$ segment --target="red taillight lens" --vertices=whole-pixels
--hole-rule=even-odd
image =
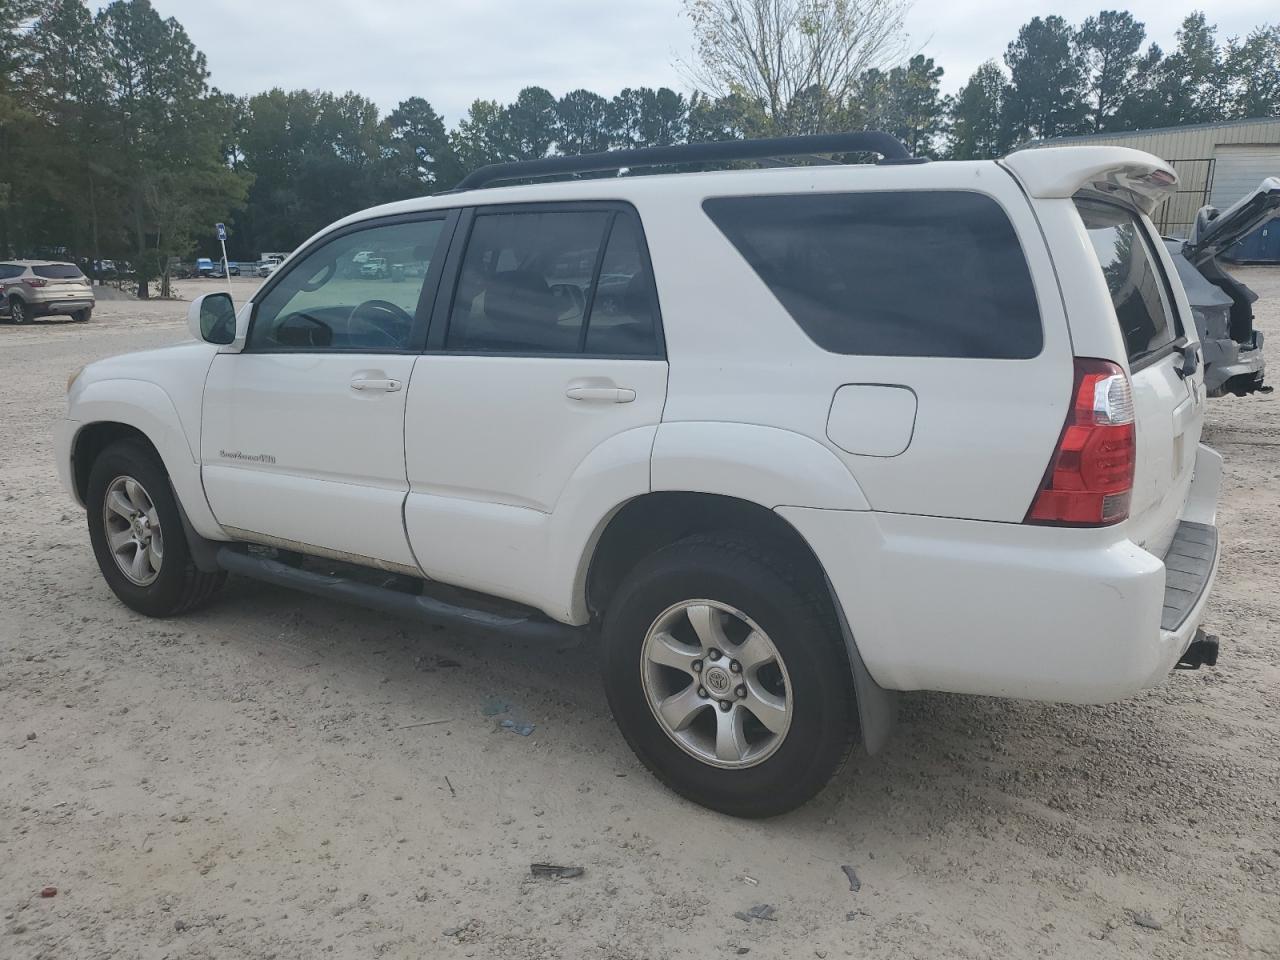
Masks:
[[[47,279],[33,277],[29,278],[26,278],[23,282],[32,287],[43,287],[47,285],[48,281]]]
[[[1135,430],[1131,387],[1125,372],[1113,362],[1076,357],[1072,406],[1040,489],[1024,521],[1028,523],[1056,525],[1100,526],[1118,523],[1128,517],[1135,466]]]

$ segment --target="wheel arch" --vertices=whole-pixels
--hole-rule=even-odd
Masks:
[[[74,391],[70,414],[79,425],[62,455],[67,457],[72,491],[82,505],[88,477],[94,458],[111,443],[119,439],[136,438],[154,451],[170,480],[177,501],[196,533],[213,540],[230,540],[214,518],[204,494],[199,464],[172,400],[161,386],[147,381],[114,379],[94,382]]]
[[[606,607],[627,573],[640,560],[667,545],[695,534],[730,531],[764,543],[770,549],[777,550],[814,580],[830,604],[844,642],[857,703],[860,736],[868,753],[878,753],[896,725],[897,693],[881,688],[866,669],[845,613],[816,553],[802,533],[778,512],[753,501],[725,495],[688,491],[660,491],[644,494],[625,503],[604,522],[586,562],[585,586],[587,607],[596,618]]]

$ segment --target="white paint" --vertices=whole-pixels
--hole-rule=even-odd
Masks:
[[[916,394],[908,387],[877,384],[849,384],[839,388],[833,397],[826,428],[827,437],[845,452],[861,456],[894,457],[903,453],[910,445],[917,412]]]

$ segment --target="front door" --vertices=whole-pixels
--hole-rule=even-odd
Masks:
[[[404,532],[402,509],[408,486],[404,460],[405,399],[414,362],[425,342],[426,318],[452,220],[441,214],[380,220],[348,228],[322,240],[262,289],[255,302],[244,351],[217,355],[207,377],[202,419],[201,456],[204,485],[213,514],[229,532],[248,539],[398,568],[417,569]]]

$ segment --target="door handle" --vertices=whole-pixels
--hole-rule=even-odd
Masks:
[[[564,394],[570,399],[577,401],[605,403],[628,403],[634,401],[637,393],[632,389],[613,386],[570,386]]]
[[[401,381],[394,379],[356,378],[349,383],[352,390],[374,392],[395,392],[400,390],[402,386]]]

